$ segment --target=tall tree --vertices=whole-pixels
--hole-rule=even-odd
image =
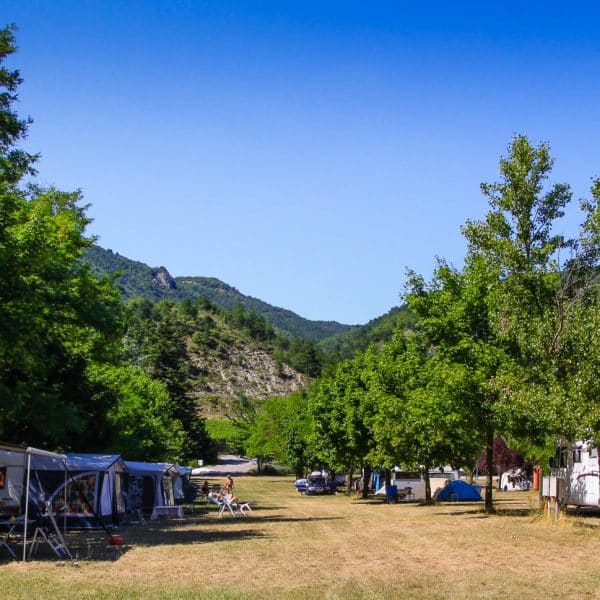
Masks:
[[[368,380],[371,370],[367,365],[370,355],[358,355],[352,360],[345,361],[337,365],[330,377],[323,377],[315,383],[308,393],[309,402],[308,407],[314,424],[312,444],[323,465],[331,469],[351,474],[358,468],[362,468],[370,474],[371,465],[370,456],[375,444],[372,426],[372,419],[376,409],[368,393]]]
[[[154,461],[174,461],[181,460],[184,454],[185,435],[181,423],[173,417],[172,400],[164,384],[151,378],[139,367],[123,365],[97,365],[89,369],[89,394],[95,403],[107,407],[106,420],[109,426],[105,429],[97,447],[92,446],[89,439],[84,447],[91,451],[95,450],[122,454],[131,460]]]
[[[443,263],[439,263],[431,283],[427,286],[421,277],[412,276],[412,291],[407,297],[408,305],[417,317],[418,322],[417,331],[430,341],[439,375],[451,371],[461,375],[461,384],[453,390],[460,390],[460,401],[454,404],[464,421],[477,424],[472,433],[483,439],[486,445],[488,461],[493,462],[493,442],[496,431],[503,431],[504,425],[499,409],[499,393],[495,386],[495,378],[500,368],[508,358],[490,327],[487,303],[490,283],[490,275],[484,264],[476,256],[466,264],[464,272],[460,272]],[[493,512],[492,481],[490,475],[486,486],[485,507],[487,512]],[[437,386],[444,389],[444,379],[440,379]],[[451,396],[451,389],[446,390]]]
[[[378,410],[374,419],[374,434],[377,445],[378,464],[399,465],[405,469],[422,468],[426,486],[426,503],[432,502],[429,472],[431,468],[451,464],[455,466],[471,466],[482,445],[481,436],[477,433],[476,421],[468,403],[471,393],[471,379],[466,368],[448,359],[444,352],[435,351],[426,336],[419,334],[406,334],[400,329],[379,354],[369,393],[376,394]]]
[[[0,94],[0,185],[4,186],[17,184],[26,174],[36,173],[33,166],[37,159],[37,155],[33,155],[16,146],[20,141],[26,137],[28,126],[32,123],[31,118],[20,118],[13,107],[18,100],[17,90],[21,83],[22,79],[18,70],[10,70],[5,65],[5,59],[17,51],[15,36],[16,28],[14,24],[0,29],[0,89],[4,90]]]
[[[467,368],[471,374],[470,410],[479,423],[479,431],[485,436],[488,473],[486,489],[486,511],[493,511],[492,490],[493,441],[496,435],[508,432],[531,438],[544,436],[558,407],[540,401],[550,395],[553,387],[547,376],[548,356],[555,325],[554,307],[561,280],[559,252],[574,245],[553,231],[571,197],[568,185],[556,184],[548,187],[546,183],[553,164],[546,143],[534,148],[524,136],[515,136],[510,145],[508,155],[500,160],[500,182],[482,185],[482,190],[489,202],[490,210],[483,221],[468,221],[462,229],[469,245],[464,270],[459,272],[443,264],[439,265],[432,285],[428,287],[418,278],[413,278],[412,292],[408,297],[408,303],[435,346],[436,353],[444,353],[449,361]]]
[[[0,437],[9,441],[67,446],[82,438],[90,423],[94,423],[93,433],[102,428],[107,407],[96,405],[85,393],[87,367],[95,363],[118,360],[120,329],[119,296],[111,281],[95,279],[79,259],[92,241],[84,236],[88,221],[79,192],[70,193],[24,185],[23,177],[32,171],[36,157],[16,147],[25,136],[31,119],[20,119],[13,108],[21,79],[18,71],[11,71],[2,64],[0,70],[0,144]],[[14,26],[0,30],[0,62],[15,51]]]

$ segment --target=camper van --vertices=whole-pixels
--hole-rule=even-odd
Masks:
[[[562,504],[581,506],[600,507],[600,473],[598,455],[598,448],[592,440],[576,441],[571,447],[563,445],[557,448],[556,454],[549,464],[552,468],[551,477],[557,480],[558,486],[557,494]]]
[[[396,488],[399,500],[412,501],[424,501],[426,496],[426,486],[422,471],[411,472],[403,470],[396,466],[391,471],[390,485]],[[449,466],[429,469],[429,476],[432,493],[438,488],[443,488],[447,481],[459,480],[460,476],[459,471]],[[386,494],[385,482],[380,482],[377,488],[376,494]]]

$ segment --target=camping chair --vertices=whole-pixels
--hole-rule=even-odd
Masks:
[[[402,489],[398,491],[398,500],[414,500],[415,497],[411,486],[403,488]]]
[[[0,548],[5,548],[12,558],[16,559],[16,554],[13,548],[10,543],[11,535],[15,529],[18,522],[14,519],[12,520],[4,520],[0,521],[0,527],[5,529],[0,536]]]
[[[46,511],[40,515],[36,524],[34,534],[30,542],[28,558],[32,558],[39,546],[40,542],[44,541],[47,543],[58,558],[69,559],[73,558],[67,546],[56,521],[54,513],[51,512],[50,504],[46,502]]]
[[[209,493],[208,497],[210,501],[216,504],[219,508],[218,513],[218,517],[221,518],[226,511],[229,511],[232,517],[241,516],[246,516],[246,512],[253,511],[249,502],[238,502],[228,501],[222,496],[219,497]]]
[[[249,502],[241,502],[238,500],[228,500],[222,497],[222,505],[219,512],[219,516],[223,516],[222,515],[227,508],[233,517],[238,516],[245,517],[247,512],[253,512]]]

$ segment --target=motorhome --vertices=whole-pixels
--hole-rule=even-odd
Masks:
[[[582,440],[570,445],[562,445],[557,448],[556,454],[550,463],[551,469],[550,486],[552,480],[556,480],[555,493],[561,504],[581,506],[600,507],[600,474],[598,454],[598,449],[593,440]],[[554,496],[553,492],[544,495]]]

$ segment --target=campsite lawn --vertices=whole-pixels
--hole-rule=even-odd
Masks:
[[[481,504],[453,503],[428,507],[412,504],[385,505],[380,501],[362,501],[346,495],[305,497],[296,492],[289,478],[238,477],[235,491],[241,498],[255,500],[258,506],[248,519],[225,517],[221,519],[205,504],[183,520],[137,523],[120,529],[126,546],[109,548],[102,532],[69,534],[68,540],[79,559],[73,563],[57,562],[44,548],[34,562],[23,564],[6,560],[6,552],[1,552],[0,598],[49,598],[213,598],[221,600],[232,598],[399,598],[600,597],[599,543],[600,517],[569,517],[557,524],[533,514],[538,502],[532,492],[496,493],[498,514],[490,517],[481,513]]]

